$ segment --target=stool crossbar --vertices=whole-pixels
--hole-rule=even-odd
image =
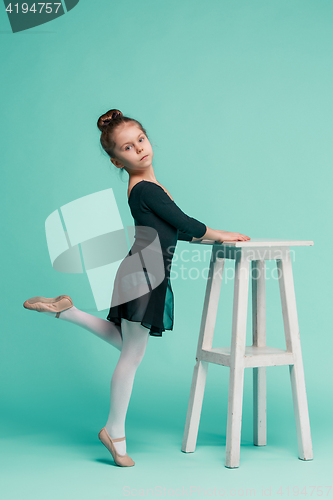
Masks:
[[[209,362],[229,367],[229,388],[227,421],[225,466],[229,468],[239,467],[244,373],[244,368],[253,368],[253,441],[256,446],[267,445],[266,390],[266,366],[289,365],[290,376],[297,433],[299,460],[313,460],[312,444],[297,313],[290,250],[290,246],[314,245],[312,241],[295,241],[254,239],[249,241],[226,242],[222,244],[213,243],[196,356],[182,445],[182,452],[194,452],[196,444]],[[265,262],[265,260],[276,260],[284,325],[284,330],[287,350],[266,346]],[[224,266],[226,258],[235,260],[235,271],[231,347],[212,347]],[[250,266],[251,261],[252,303],[252,346],[246,346],[246,329]],[[212,244],[211,240],[201,240],[190,244]]]

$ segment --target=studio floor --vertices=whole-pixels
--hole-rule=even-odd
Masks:
[[[1,472],[1,498],[8,500],[17,499],[34,500],[105,499],[131,497],[188,497],[192,498],[215,497],[262,497],[267,496],[275,498],[298,497],[332,497],[332,485],[331,435],[328,440],[323,429],[313,430],[314,460],[305,462],[298,459],[296,436],[293,428],[289,433],[271,438],[267,446],[257,447],[242,438],[240,468],[228,469],[224,466],[225,436],[206,431],[200,432],[195,453],[184,453],[180,451],[182,435],[181,429],[170,429],[166,432],[152,428],[143,423],[135,428],[132,424],[127,439],[127,452],[137,462],[134,467],[122,468],[115,465],[110,454],[99,441],[96,432],[85,426],[73,425],[45,430],[23,428],[19,425],[2,427],[0,446]]]

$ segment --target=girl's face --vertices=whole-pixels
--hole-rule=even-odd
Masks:
[[[116,144],[114,151],[115,157],[111,158],[111,162],[117,167],[120,168],[125,167],[129,173],[140,173],[152,164],[153,152],[152,147],[147,137],[136,124],[132,122],[128,122],[121,125],[116,128],[113,134],[113,139]]]

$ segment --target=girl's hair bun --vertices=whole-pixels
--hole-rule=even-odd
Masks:
[[[103,131],[109,124],[109,123],[114,121],[118,118],[122,117],[123,113],[119,110],[115,109],[110,110],[101,116],[98,120],[97,125],[100,131]]]

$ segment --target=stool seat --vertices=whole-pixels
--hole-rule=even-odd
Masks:
[[[313,453],[302,357],[290,251],[290,246],[313,246],[313,241],[267,239],[258,238],[245,241],[226,242],[222,244],[207,240],[195,241],[190,244],[212,245],[212,250],[198,342],[182,445],[182,452],[195,452],[196,443],[209,362],[229,367],[229,386],[225,466],[229,468],[239,467],[244,373],[244,368],[253,368],[253,440],[255,445],[259,446],[267,444],[266,379],[266,366],[288,365],[289,367],[297,434],[299,458],[303,460],[313,460]],[[265,260],[275,260],[277,268],[286,344],[286,350],[266,345]],[[235,272],[231,345],[226,347],[212,347],[225,259],[233,259],[235,263]],[[245,346],[249,284],[250,261],[251,266],[252,300],[252,346]]]

